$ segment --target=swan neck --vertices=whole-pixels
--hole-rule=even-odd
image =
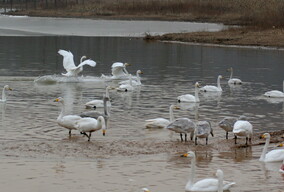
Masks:
[[[230,80],[231,78],[232,80],[233,74],[233,69],[231,68]]]
[[[58,119],[61,119],[64,115],[65,111],[65,107],[64,103],[61,103],[61,111],[58,117]]]
[[[195,169],[196,159],[194,156],[191,161],[191,171],[188,183],[189,183],[190,186],[192,186],[194,181],[195,175]]]
[[[223,192],[223,174],[219,176],[218,177],[218,192]]]
[[[3,88],[2,93],[2,101],[6,101],[6,97],[5,88]]]
[[[140,76],[138,72],[136,72],[137,80],[138,84],[141,84]]]
[[[130,74],[129,77],[130,84],[132,87],[132,76]]]
[[[170,122],[173,122],[174,120],[173,110],[173,106],[170,106],[169,112],[170,116]]]
[[[195,88],[195,98],[196,102],[197,102],[201,101],[199,99],[198,93],[199,91],[197,85]]]
[[[270,137],[267,137],[266,140],[265,145],[262,152],[261,156],[259,160],[262,161],[264,161],[266,153],[267,153],[267,149],[270,142]]]
[[[103,100],[104,109],[104,113],[107,117],[108,113],[107,106],[107,102],[105,98]]]
[[[105,96],[109,98],[109,89],[110,88],[106,87]]]
[[[221,88],[220,81],[220,77],[218,77],[217,82],[217,87],[222,90]]]

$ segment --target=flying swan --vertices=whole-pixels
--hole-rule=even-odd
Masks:
[[[90,59],[88,59],[84,61],[82,60],[86,57],[84,56],[82,57],[80,62],[82,62],[77,66],[75,66],[74,62],[74,58],[72,53],[70,51],[60,50],[59,49],[58,53],[63,56],[63,66],[67,72],[66,74],[62,73],[63,76],[71,77],[72,76],[78,76],[79,73],[83,71],[83,66],[86,65],[90,65],[88,66],[94,67],[96,66],[96,62]]]
[[[233,182],[223,181],[223,172],[218,170],[217,173],[217,175],[218,179],[214,178],[208,178],[200,180],[194,183],[195,175],[196,157],[194,152],[190,151],[182,156],[191,158],[191,173],[189,179],[189,180],[186,185],[185,188],[186,191],[194,191],[198,192],[205,191],[216,191],[221,192],[224,190],[229,190],[234,184],[235,186],[235,182]]]

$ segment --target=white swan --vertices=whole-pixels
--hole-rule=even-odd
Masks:
[[[188,94],[182,95],[177,97],[177,99],[179,103],[184,102],[200,102],[200,100],[198,96],[198,94],[199,90],[198,90],[200,86],[198,82],[196,82],[195,85],[195,96],[191,95],[192,94]]]
[[[222,79],[222,77],[220,74],[217,79],[217,88],[216,86],[208,85],[205,86],[201,88],[200,87],[200,91],[205,92],[222,92],[222,89],[220,83],[220,79]]]
[[[75,125],[76,121],[80,120],[81,118],[80,116],[76,115],[68,115],[64,116],[65,111],[64,100],[62,97],[59,97],[55,99],[54,102],[60,102],[61,104],[61,111],[57,119],[57,123],[61,126],[69,130],[69,136],[71,136],[71,130],[76,129]]]
[[[116,88],[117,91],[122,92],[130,92],[134,90],[134,88],[132,84],[132,76],[130,73],[128,76],[129,78],[129,82],[131,83],[127,84],[123,84],[118,87],[119,88]]]
[[[99,116],[103,116],[105,120],[105,125],[107,130],[108,128],[108,121],[110,117],[110,115],[108,111],[107,101],[108,102],[110,102],[110,98],[108,97],[104,94],[103,97],[104,111],[103,113],[98,111],[90,111],[84,112],[80,114],[80,117],[87,117],[96,118],[96,120]]]
[[[266,139],[265,145],[264,147],[260,158],[259,161],[268,162],[272,162],[283,161],[284,159],[284,149],[275,149],[267,153],[267,149],[270,141],[270,134],[268,133],[266,133],[262,135],[263,136],[261,137]]]
[[[264,96],[269,97],[276,98],[280,98],[278,97],[283,98],[284,96],[284,80],[283,83],[283,92],[276,90],[269,91],[264,93]]]
[[[169,112],[170,120],[163,118],[158,118],[145,120],[146,122],[145,127],[148,128],[164,128],[171,123],[174,119],[173,110],[176,109],[181,109],[175,105],[170,105],[169,110]]]
[[[136,80],[132,80],[132,86],[138,86],[142,85],[141,80],[140,74],[144,74],[143,73],[141,70],[137,70],[136,75]],[[118,83],[119,85],[126,84],[130,84],[130,80],[125,80],[123,81],[122,81]]]
[[[62,75],[70,77],[71,76],[76,76],[83,70],[83,66],[86,65],[90,65],[88,66],[94,67],[96,66],[96,62],[92,60],[89,59],[82,62],[84,55],[81,59],[81,63],[77,66],[75,66],[73,55],[70,51],[60,50],[59,49],[58,53],[63,56],[63,66],[67,72],[66,74],[62,73]]]
[[[96,100],[92,100],[86,103],[85,104],[86,109],[95,108],[93,109],[104,107],[104,101],[99,99],[94,99]],[[107,86],[105,92],[105,96],[108,97],[109,97],[109,90],[112,89],[110,86]],[[111,107],[111,103],[108,99],[107,106],[110,107]]]
[[[103,129],[103,135],[105,136],[106,129],[104,125],[105,125],[105,121],[103,117],[101,116],[99,116],[98,119],[96,119],[89,117],[82,118],[79,120],[75,122],[75,126],[77,130],[81,132],[79,133],[86,135],[88,137],[88,141],[90,141],[91,136],[92,132],[94,132],[98,130]],[[89,136],[87,133],[85,132],[89,132]]]
[[[149,192],[151,191],[147,188],[142,188],[142,191],[145,192]]]
[[[230,77],[229,81],[228,79],[228,84],[236,84],[234,85],[238,84],[242,84],[242,81],[241,80],[237,78],[233,78],[233,68],[232,67],[230,68],[226,71],[230,71],[231,72]]]
[[[196,126],[196,124],[194,122],[187,118],[178,118],[168,125],[166,128],[167,129],[171,131],[173,131],[180,134],[181,141],[183,141],[183,137],[182,134],[186,135],[185,136],[185,141],[187,141],[187,133],[190,133],[190,139],[193,140],[194,131]]]
[[[126,67],[132,65],[128,63],[126,63],[116,62],[112,64],[111,71],[112,75],[111,79],[127,79],[129,73],[128,72],[126,69]]]
[[[195,138],[195,145],[197,145],[197,138],[206,138],[206,146],[208,143],[208,138],[209,134],[211,134],[213,138],[214,137],[213,130],[211,126],[211,123],[208,121],[199,121],[196,123],[196,127],[194,132]]]
[[[235,144],[237,144],[237,137],[246,137],[246,144],[247,146],[247,141],[249,140],[251,144],[251,142],[253,131],[253,127],[251,123],[247,121],[243,120],[239,120],[235,122],[233,128],[233,132],[235,136]]]
[[[228,132],[232,132],[233,131],[233,127],[236,121],[239,120],[245,120],[246,117],[242,115],[243,116],[238,117],[240,118],[232,117],[226,117],[220,121],[218,125],[220,125],[218,126],[226,131],[226,139],[228,139]]]
[[[194,191],[198,192],[203,191],[215,191],[222,192],[222,188],[224,190],[229,190],[234,184],[235,186],[235,182],[233,182],[223,181],[223,176],[222,172],[218,171],[217,170],[218,175],[218,179],[214,178],[208,178],[200,180],[194,183],[195,175],[196,157],[194,152],[190,151],[182,156],[191,158],[191,172],[189,180],[186,185],[185,188],[186,191]]]
[[[6,92],[7,91],[12,91],[12,89],[8,86],[10,85],[6,85],[3,87],[2,94],[2,100],[1,98],[0,102],[6,102],[7,101]]]

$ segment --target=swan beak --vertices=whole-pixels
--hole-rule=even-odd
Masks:
[[[131,66],[133,64],[125,63],[125,66]]]
[[[12,88],[8,88],[8,90],[12,91],[13,89]]]
[[[262,135],[261,138],[264,139],[267,137],[264,135]]]
[[[53,101],[55,102],[59,102],[59,99],[57,98]]]
[[[186,153],[180,156],[181,157],[188,157],[188,153]]]
[[[102,131],[103,135],[104,137],[106,133],[106,130],[104,130]]]
[[[144,74],[142,71],[138,74]]]
[[[173,108],[179,110],[181,108],[177,106],[174,107],[176,108]]]
[[[280,143],[280,144],[276,146],[278,147],[283,147],[284,145],[284,143]]]

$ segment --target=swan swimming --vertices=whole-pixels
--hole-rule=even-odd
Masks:
[[[9,85],[5,85],[3,88],[2,93],[2,100],[1,98],[0,102],[6,102],[7,100],[6,91],[12,91],[12,88],[9,87]]]
[[[214,137],[213,130],[211,126],[211,123],[208,121],[199,121],[196,123],[195,132],[194,130],[195,140],[195,145],[197,145],[197,138],[206,138],[206,146],[208,143],[208,138],[209,134],[211,134],[213,138]]]
[[[103,100],[95,99],[96,100],[92,100],[86,103],[85,104],[86,109],[94,108],[94,109],[102,107],[104,107],[104,102]],[[109,98],[109,90],[113,88],[109,86],[107,86],[105,92],[105,96]],[[106,106],[111,107],[111,103],[109,99]]]
[[[142,85],[141,80],[140,74],[144,74],[143,73],[141,70],[137,70],[136,75],[136,80],[133,80],[132,78],[132,86],[138,86]],[[130,84],[130,80],[125,80],[118,83],[120,85],[126,84]]]
[[[81,119],[81,117],[77,115],[66,115],[64,116],[65,111],[64,100],[62,97],[59,97],[55,99],[54,102],[58,102],[61,103],[61,111],[57,119],[57,124],[69,130],[69,136],[71,136],[71,130],[78,129],[75,127],[75,123],[79,120]]]
[[[105,136],[106,129],[104,125],[105,125],[105,121],[103,116],[100,116],[96,119],[89,117],[82,118],[75,122],[75,128],[82,134],[83,134],[88,137],[88,141],[90,141],[91,136],[92,132],[94,132],[98,130],[103,129],[103,136]],[[89,132],[89,136],[87,133],[85,132]]]
[[[222,92],[222,89],[220,83],[220,79],[222,79],[222,77],[220,74],[217,79],[217,86],[207,85],[203,87],[202,86],[199,90],[203,92]]]
[[[191,151],[189,151],[189,152],[181,156],[191,158],[191,173],[188,181],[185,187],[185,191],[194,191],[198,192],[205,191],[215,191],[222,192],[222,188],[224,190],[229,190],[234,184],[235,186],[235,182],[233,182],[223,181],[223,172],[221,171],[217,171],[218,174],[217,175],[218,179],[214,178],[208,178],[200,180],[194,183],[195,176],[196,158],[195,153]]]
[[[134,90],[134,88],[132,84],[132,75],[130,74],[128,75],[129,79],[129,84],[122,84],[118,86],[120,87],[116,88],[117,91],[122,92],[130,92]]]
[[[174,121],[174,117],[173,112],[174,109],[181,109],[178,106],[174,105],[170,105],[169,110],[170,120],[168,120],[164,118],[160,118],[150,119],[146,120],[146,122],[145,127],[148,128],[164,128],[172,122]]]
[[[272,162],[283,161],[284,159],[284,149],[277,149],[271,150],[271,151],[267,153],[267,149],[270,142],[270,134],[268,133],[266,133],[261,136],[261,137],[266,139],[265,145],[264,147],[260,158],[259,161],[266,162]]]
[[[186,102],[200,102],[198,95],[199,90],[198,90],[200,86],[198,82],[196,82],[195,85],[195,96],[191,95],[192,94],[188,94],[182,95],[177,97],[177,99],[179,103]]]
[[[246,137],[246,144],[247,146],[247,141],[249,140],[251,144],[251,142],[253,131],[253,127],[251,123],[247,121],[243,120],[239,120],[235,122],[233,128],[233,132],[235,136],[235,144],[237,144],[237,137]]]
[[[228,79],[228,84],[236,84],[234,85],[238,84],[242,84],[242,81],[241,80],[237,78],[233,78],[233,68],[232,67],[227,70],[227,71],[231,72],[230,77],[229,81]]]
[[[283,92],[279,91],[280,90],[275,90],[269,91],[264,93],[264,96],[268,97],[277,98],[284,98],[284,80],[283,82]]]
[[[180,134],[181,141],[183,141],[183,137],[182,134],[186,135],[185,136],[185,141],[187,141],[187,133],[190,133],[190,139],[193,140],[194,132],[196,125],[194,122],[187,118],[178,118],[169,124],[166,128],[167,129],[171,131],[173,131]]]
[[[82,60],[86,57],[84,55],[81,59],[81,63],[77,66],[76,67],[74,62],[74,58],[73,54],[70,51],[60,50],[59,49],[58,53],[63,56],[63,66],[67,72],[66,74],[62,73],[63,76],[71,77],[74,76],[78,76],[78,75],[82,70],[83,72],[83,67],[84,65],[88,65],[92,67],[94,67],[96,66],[96,62],[90,59],[88,59],[84,61]]]

